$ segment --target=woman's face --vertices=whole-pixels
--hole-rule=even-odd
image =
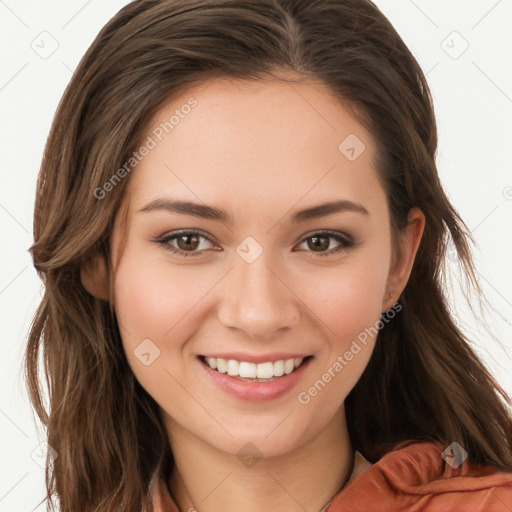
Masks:
[[[212,446],[235,455],[248,441],[267,456],[285,453],[316,436],[343,414],[343,401],[364,370],[373,349],[378,318],[395,300],[386,301],[391,259],[390,222],[386,197],[373,165],[375,147],[369,133],[320,85],[279,82],[237,82],[218,79],[185,91],[158,112],[144,141],[147,150],[139,150],[128,188],[129,220],[128,238],[115,277],[115,308],[128,361],[137,379],[160,406],[168,427],[183,430]],[[272,382],[242,382],[236,373],[276,377]],[[113,240],[115,257],[122,232],[117,218]],[[304,358],[303,363],[290,374],[291,367]],[[204,358],[209,357],[216,368],[210,369]]]

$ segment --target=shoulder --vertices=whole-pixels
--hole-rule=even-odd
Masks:
[[[377,512],[404,510],[415,512],[510,512],[512,508],[512,473],[502,472],[493,467],[469,464],[461,453],[444,447],[437,443],[422,442],[409,444],[401,443],[375,463],[363,471],[346,486],[334,499],[329,506],[327,512],[361,511],[370,510]]]

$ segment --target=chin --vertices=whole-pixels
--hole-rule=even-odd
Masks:
[[[269,430],[267,423],[264,428],[258,428],[253,425],[252,428],[238,429],[227,429],[233,437],[225,433],[225,435],[205,438],[203,436],[203,441],[216,449],[237,457],[243,463],[248,466],[246,459],[250,461],[263,457],[267,458],[280,456],[294,451],[302,445],[304,441],[303,436],[304,429],[290,424],[288,428],[284,428],[283,424],[279,425],[283,418],[279,418]]]

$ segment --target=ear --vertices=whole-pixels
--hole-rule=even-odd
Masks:
[[[400,240],[400,249],[393,267],[390,269],[386,291],[382,304],[382,314],[394,305],[407,284],[413,265],[414,261],[423,233],[425,225],[425,216],[419,208],[415,207],[409,211],[408,218],[408,223],[401,233]]]
[[[109,301],[109,280],[108,271],[104,256],[97,252],[93,257],[83,263],[80,271],[81,281],[84,287],[89,293],[97,298],[107,301]]]

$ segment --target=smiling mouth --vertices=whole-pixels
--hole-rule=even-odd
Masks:
[[[199,356],[200,361],[211,369],[219,373],[223,373],[235,379],[250,382],[271,382],[294,372],[313,356],[311,355],[304,358],[299,358],[280,360],[273,362],[253,363],[231,359],[212,358],[208,358],[204,356]]]

